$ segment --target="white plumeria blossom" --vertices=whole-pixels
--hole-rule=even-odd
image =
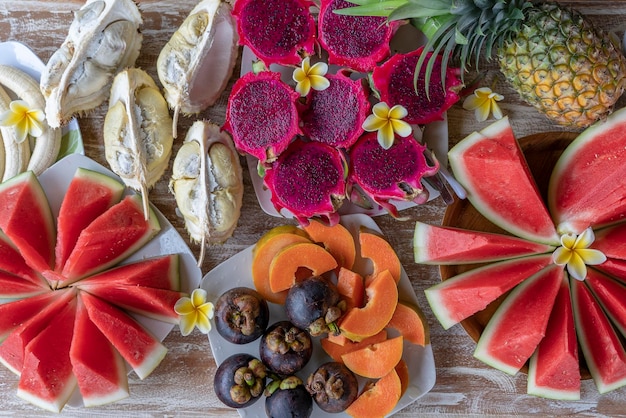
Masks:
[[[493,113],[494,118],[499,120],[504,116],[501,109],[497,102],[503,100],[504,96],[492,91],[493,90],[487,87],[483,87],[475,90],[474,93],[466,98],[463,104],[463,108],[467,110],[473,110],[477,121],[482,122],[488,119],[489,115]]]
[[[17,132],[17,142],[21,144],[29,135],[34,138],[41,136],[43,133],[43,126],[42,124],[45,119],[45,114],[43,110],[31,108],[28,103],[22,100],[15,100],[10,103],[9,109],[0,114],[0,126],[14,126]]]
[[[178,300],[174,307],[175,312],[179,315],[179,327],[183,336],[189,335],[196,326],[202,333],[207,334],[211,329],[211,320],[214,315],[214,306],[212,302],[206,302],[207,294],[205,290],[198,288],[192,292],[190,297],[183,297]]]
[[[607,260],[605,254],[598,250],[589,248],[590,245],[594,242],[595,238],[592,228],[588,228],[579,235],[571,233],[565,233],[561,235],[561,246],[556,249],[553,254],[553,260],[556,265],[566,266],[568,273],[574,278],[581,281],[585,279],[587,275],[587,265],[598,265],[603,263]]]
[[[311,89],[319,91],[327,89],[330,85],[330,81],[325,76],[328,71],[328,65],[324,62],[318,62],[311,66],[309,56],[303,59],[301,66],[294,70],[292,77],[296,84],[295,90],[303,97],[308,95]]]
[[[395,105],[390,108],[386,102],[379,102],[372,107],[372,114],[368,116],[362,125],[363,129],[368,132],[378,131],[377,136],[378,142],[384,149],[388,149],[393,145],[396,133],[402,137],[407,137],[412,134],[412,127],[406,122],[402,120],[408,113],[407,109],[401,105]]]

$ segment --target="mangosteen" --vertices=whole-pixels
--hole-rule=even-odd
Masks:
[[[358,395],[358,382],[354,373],[341,363],[337,362],[327,362],[321,366],[307,378],[306,388],[320,408],[326,412],[331,413],[337,413],[342,412],[349,407]]]
[[[337,333],[338,329],[335,321],[340,318],[343,312],[338,305],[342,300],[335,286],[327,280],[320,276],[313,276],[304,280],[296,282],[289,290],[285,302],[285,308],[288,319],[296,326],[302,329],[306,329],[312,336],[317,336],[327,332]]]
[[[261,338],[259,347],[260,357],[264,364],[272,371],[282,376],[292,375],[303,368],[307,364],[311,357],[313,349],[312,339],[308,332],[297,327],[288,321],[279,321],[268,328]]]
[[[265,392],[266,397],[265,402],[265,408],[267,417],[272,418],[307,418],[311,416],[313,408],[313,401],[311,396],[305,387],[301,379],[296,376],[290,376],[284,379],[273,381],[266,387]]]
[[[237,344],[245,344],[253,341],[259,338],[267,328],[269,321],[269,310],[267,302],[256,290],[245,287],[235,287],[222,294],[218,299],[215,306],[215,313],[214,317],[215,327],[219,334],[228,341]]]
[[[256,402],[264,392],[266,379],[266,368],[262,361],[252,355],[242,353],[232,355],[226,359],[219,365],[214,378],[214,390],[218,399],[226,405],[233,408],[244,408],[249,406]]]

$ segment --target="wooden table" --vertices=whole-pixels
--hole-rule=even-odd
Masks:
[[[435,387],[419,401],[399,412],[397,417],[434,416],[536,415],[571,415],[575,414],[616,416],[624,412],[626,403],[626,388],[600,396],[591,380],[583,381],[581,401],[574,402],[559,402],[526,395],[526,376],[521,374],[511,377],[484,365],[472,357],[474,344],[459,325],[444,331],[433,316],[422,291],[440,280],[438,268],[416,265],[412,257],[413,224],[417,220],[440,225],[446,207],[439,198],[427,204],[404,211],[411,219],[402,223],[387,216],[375,217],[376,221],[398,253],[412,283],[431,328],[432,345],[437,367],[437,381]],[[73,416],[237,416],[236,411],[224,407],[215,397],[211,385],[216,366],[206,336],[197,331],[184,338],[176,327],[163,342],[170,350],[162,364],[143,382],[130,373],[130,398],[104,407],[90,409],[66,407],[62,414]],[[83,4],[79,0],[16,1],[0,0],[0,41],[14,40],[27,44],[45,62],[62,42],[73,17],[72,12]],[[143,0],[140,4],[144,20],[144,42],[137,64],[156,79],[155,63],[159,52],[195,4],[196,0]],[[256,199],[248,172],[244,164],[245,198],[239,225],[233,236],[225,245],[209,248],[202,269],[204,273],[254,243],[267,229],[290,221],[269,216],[262,211]],[[521,103],[515,93],[502,82],[492,62],[486,68],[486,78],[483,85],[495,85],[495,90],[505,95],[502,109],[510,118],[517,137],[533,133],[560,130],[531,108]],[[615,1],[564,1],[580,10],[596,24],[621,36],[626,25],[626,3]],[[15,397],[17,377],[5,368],[0,368],[0,414],[39,416],[48,414]],[[107,167],[103,151],[102,129],[106,105],[79,119],[87,156]],[[485,127],[488,123],[477,123],[472,114],[457,104],[448,113],[450,144],[454,144],[471,132]],[[164,177],[150,193],[150,198],[188,241],[182,222],[175,212],[175,202],[167,187],[168,180]],[[218,104],[199,116],[223,124],[227,97],[234,78]],[[194,119],[181,117],[178,134],[182,137]],[[174,153],[180,145],[180,140],[175,143]],[[194,253],[199,248],[190,244]]]

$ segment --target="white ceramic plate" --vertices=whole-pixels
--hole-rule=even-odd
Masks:
[[[444,114],[444,120],[430,123],[424,129],[422,140],[433,151],[441,165],[445,167],[447,163],[448,141],[448,126],[446,114]],[[262,178],[256,174],[258,161],[255,157],[247,155],[246,159],[257,199],[263,211],[272,216],[292,218],[294,214],[284,209],[278,212],[271,201],[271,192],[264,187]],[[423,35],[411,25],[403,25],[397,31],[390,45],[393,52],[405,53],[414,50],[424,43]],[[338,210],[339,215],[362,213],[372,216],[384,215],[388,212],[381,208],[365,209],[346,201]],[[244,46],[242,56],[241,75],[248,73],[252,70],[252,64],[257,58],[249,48]],[[293,83],[292,78],[293,68],[271,64],[270,70],[282,73],[282,80],[287,83]],[[413,202],[391,200],[393,204],[400,210],[415,206]],[[429,194],[429,201],[439,196],[439,192],[426,184]],[[339,67],[331,66],[329,72],[336,72]]]
[[[430,344],[424,347],[405,342],[403,357],[409,368],[410,382],[409,387],[392,413],[396,412],[414,402],[432,389],[436,378],[433,353]],[[207,291],[209,300],[215,301],[223,293],[231,288],[241,286],[253,288],[251,269],[253,245],[216,267],[203,277],[200,287]],[[221,337],[213,327],[208,336],[213,355],[219,365],[229,356],[236,353],[248,353],[258,357],[259,340],[243,345],[232,344]],[[361,214],[343,215],[340,221],[356,238],[361,225],[380,232],[379,228],[369,216]],[[332,360],[325,353],[319,343],[319,339],[315,338],[312,358],[304,369],[298,374],[303,380],[324,362]],[[406,273],[403,268],[399,286],[399,292],[402,299],[418,305],[418,301]],[[265,417],[264,398],[249,407],[238,411],[242,417]],[[287,318],[281,305],[270,303],[270,324]],[[371,261],[357,257],[354,270],[362,274],[366,274],[372,271]],[[336,414],[328,414],[314,404],[313,418],[339,416]],[[361,388],[366,380],[360,379]],[[361,251],[357,247],[357,255]]]
[[[201,270],[197,266],[194,255],[177,231],[156,207],[152,207],[160,222],[161,230],[153,239],[130,257],[121,263],[126,263],[163,255],[178,253],[180,257],[181,290],[188,293],[197,288],[202,276]],[[55,219],[58,214],[64,195],[77,168],[81,167],[106,174],[121,181],[114,173],[88,157],[78,154],[72,154],[52,166],[39,176],[40,182],[48,198]],[[174,325],[139,315],[132,315],[150,332],[161,341],[169,334]],[[76,390],[67,405],[78,407],[83,405],[80,393]]]

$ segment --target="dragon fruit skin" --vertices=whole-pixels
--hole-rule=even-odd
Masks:
[[[385,17],[360,16],[350,16],[338,15],[332,11],[355,5],[345,0],[321,0],[318,22],[318,33],[319,43],[328,53],[328,62],[360,72],[370,72],[375,68],[377,63],[388,57],[390,53],[389,43],[401,23],[397,21],[387,23]]]
[[[439,164],[429,165],[424,154],[426,147],[412,137],[401,137],[396,135],[393,145],[387,151],[378,144],[376,131],[364,135],[356,142],[350,150],[349,158],[350,162],[348,186],[348,194],[354,203],[358,203],[361,197],[355,189],[355,184],[359,188],[376,203],[385,209],[394,217],[399,218],[398,210],[389,200],[400,200],[413,201],[418,204],[426,203],[429,196],[428,191],[421,183],[422,178],[435,175],[439,168]]]
[[[404,119],[407,123],[423,125],[443,119],[443,113],[459,100],[458,92],[462,86],[459,69],[450,67],[446,70],[445,93],[443,89],[441,77],[441,56],[436,57],[436,63],[432,71],[429,88],[427,96],[425,89],[425,79],[426,65],[422,65],[417,85],[420,94],[415,93],[414,76],[416,65],[424,47],[422,47],[406,54],[396,54],[384,63],[374,69],[372,73],[372,78],[375,88],[380,92],[380,99],[390,106],[401,105],[407,109],[408,114]],[[428,52],[426,62],[432,53]]]
[[[315,49],[316,35],[316,28],[315,21],[309,10],[315,4],[309,0],[237,0],[234,5],[232,13],[236,20],[240,44],[249,47],[253,52],[269,69],[270,64],[289,65],[298,65],[302,59],[300,54],[312,55]]]
[[[309,218],[319,217],[331,226],[339,222],[339,215],[337,211],[345,199],[346,193],[346,163],[342,152],[331,146],[319,142],[296,139],[265,172],[264,181],[265,186],[271,191],[271,201],[279,213],[283,208],[291,212],[301,225],[306,226],[309,222]]]
[[[234,144],[238,151],[252,155],[263,163],[273,161],[289,144],[301,132],[299,126],[299,117],[296,102],[300,95],[280,79],[280,73],[269,71],[261,71],[257,73],[249,72],[236,81],[229,97],[223,129],[231,134]]]
[[[348,77],[345,72],[341,71],[336,74],[329,74],[325,77],[330,81],[330,85],[327,89],[320,91],[312,90],[307,98],[306,106],[301,111],[301,128],[304,135],[315,141],[322,142],[335,147],[346,149],[350,147],[364,132],[362,125],[370,110],[371,106],[368,100],[368,92],[362,80],[353,80]]]

